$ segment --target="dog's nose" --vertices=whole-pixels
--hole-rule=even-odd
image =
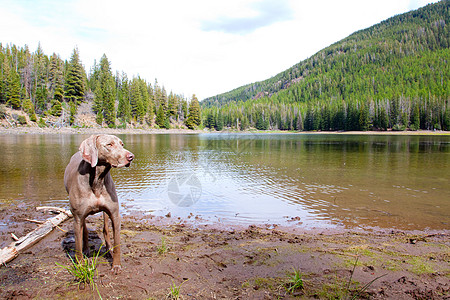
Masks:
[[[130,162],[134,159],[134,155],[130,152],[129,152],[126,157],[129,162]]]

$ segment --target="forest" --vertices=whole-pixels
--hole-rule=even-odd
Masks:
[[[28,114],[31,122],[36,122],[42,127],[51,126],[57,123],[61,126],[77,126],[75,117],[79,106],[84,102],[92,103],[92,113],[96,114],[95,122],[103,126],[124,128],[131,123],[135,128],[144,125],[160,128],[185,127],[192,129],[200,125],[200,103],[194,94],[189,101],[184,96],[165,91],[165,87],[160,85],[156,79],[153,85],[138,76],[129,79],[125,72],[113,74],[110,63],[106,55],[102,56],[98,64],[96,61],[87,74],[80,59],[79,50],[75,48],[69,60],[63,61],[60,56],[54,53],[50,56],[44,54],[40,43],[36,52],[30,52],[28,46],[18,47],[12,44],[4,46],[0,43],[0,105],[5,105],[17,110],[22,110]],[[0,118],[5,118],[5,113],[0,106]]]
[[[218,130],[227,127],[243,130],[254,128],[261,130],[314,130],[318,131],[339,130],[450,130],[450,70],[449,66],[450,54],[450,34],[449,30],[450,16],[450,1],[446,0],[404,14],[395,16],[371,27],[357,32],[269,79],[240,87],[229,92],[205,99],[201,102],[204,126]]]
[[[87,73],[80,59],[79,50],[75,48],[69,60],[63,60],[54,52],[50,57],[43,52],[41,45],[32,53],[26,44],[22,48],[12,44],[0,45],[0,118],[6,118],[1,105],[22,110],[28,114],[30,121],[43,126],[65,125],[78,126],[76,119],[77,111],[82,103],[91,103],[97,124],[110,127],[143,126],[159,128],[195,128],[203,126],[219,131],[224,129],[245,130],[249,129],[268,130],[324,131],[337,130],[450,130],[450,69],[449,65],[450,53],[450,0],[444,0],[413,11],[395,16],[371,27],[357,32],[269,79],[240,87],[229,92],[205,99],[200,103],[194,94],[190,99],[167,90],[155,80],[153,84],[138,76],[129,77],[125,72],[113,72],[108,58],[104,54]]]

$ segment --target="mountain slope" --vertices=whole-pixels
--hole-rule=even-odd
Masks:
[[[338,62],[343,61],[347,64],[355,64],[351,70],[360,67],[370,62],[387,64],[393,58],[402,58],[415,55],[428,50],[449,49],[449,1],[443,1],[436,4],[430,5],[415,11],[396,16],[371,27],[357,32],[342,40],[320,51],[308,59],[303,61],[267,80],[246,85],[225,93],[202,100],[202,105],[222,105],[230,101],[244,101],[255,98],[259,93],[274,93],[286,88],[308,77],[313,77],[324,72],[329,72]],[[344,75],[350,70],[342,70]],[[360,60],[361,65],[354,60]]]
[[[344,39],[320,51],[308,59],[303,61],[267,80],[246,85],[231,91],[202,101],[205,117],[212,115],[216,117],[221,114],[226,126],[247,127],[257,127],[258,118],[268,123],[268,127],[279,129],[313,129],[320,130],[385,128],[392,128],[397,125],[418,129],[447,128],[448,103],[450,92],[450,71],[448,62],[450,58],[450,1],[446,0],[389,19],[371,27],[357,32]],[[325,114],[330,114],[328,122],[319,119]],[[338,115],[341,120],[333,120]],[[337,127],[333,123],[342,123]]]

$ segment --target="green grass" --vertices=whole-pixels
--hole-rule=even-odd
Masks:
[[[165,237],[163,237],[165,236],[161,237],[161,245],[156,248],[157,251],[159,255],[162,255],[168,252],[169,250],[168,244]]]
[[[243,289],[244,288],[252,288],[256,290],[261,289],[266,289],[273,290],[277,282],[277,280],[278,279],[274,278],[257,277],[246,281],[242,284]]]
[[[182,283],[178,286],[172,281],[172,285],[170,286],[170,290],[168,294],[167,295],[167,299],[177,300],[181,299],[181,288],[184,282]]]
[[[79,284],[78,285],[83,283],[91,286],[94,291],[95,288],[101,300],[102,298],[98,290],[97,285],[94,280],[94,277],[98,277],[97,266],[101,263],[106,263],[104,262],[99,262],[99,258],[104,256],[107,252],[101,255],[100,254],[102,246],[98,251],[90,258],[83,255],[83,259],[79,260],[76,255],[74,260],[70,255],[69,258],[71,262],[69,266],[65,266],[58,263],[55,264],[61,269],[67,270],[71,275],[75,277],[75,281]]]
[[[288,293],[293,294],[297,291],[300,290],[302,290],[304,287],[303,283],[302,276],[301,272],[298,270],[293,268],[293,273],[289,275],[289,276],[285,284],[285,288]]]
[[[414,273],[418,275],[434,273],[435,271],[431,263],[426,262],[424,258],[420,257],[412,257],[406,262],[408,263],[412,266],[411,271]]]

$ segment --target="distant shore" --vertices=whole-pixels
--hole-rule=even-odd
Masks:
[[[201,130],[177,129],[151,129],[129,128],[122,129],[116,128],[75,128],[69,127],[55,128],[47,127],[43,128],[37,127],[30,127],[22,126],[24,127],[4,128],[0,127],[0,134],[97,134],[101,133],[108,134],[196,134],[206,132]]]
[[[217,131],[180,129],[152,129],[130,128],[121,129],[117,128],[78,128],[70,127],[54,128],[48,127],[42,128],[35,126],[19,126],[17,127],[0,127],[0,134],[95,134],[99,133],[114,134],[188,134],[211,133],[245,133],[272,134],[334,134],[357,135],[450,135],[450,131],[429,131],[425,130],[411,131],[304,131],[296,132],[292,131],[270,130],[265,131],[251,130],[242,131],[232,130]]]

